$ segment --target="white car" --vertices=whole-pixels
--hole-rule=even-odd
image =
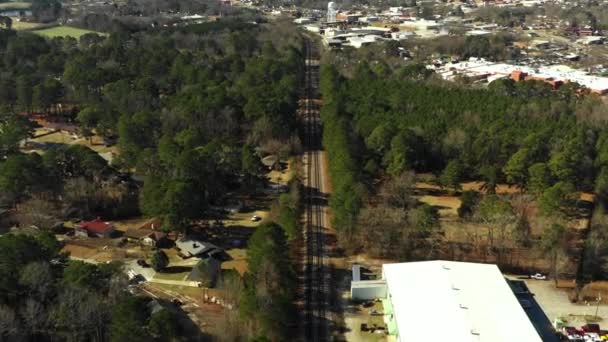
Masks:
[[[262,218],[257,215],[253,215],[251,219],[252,222],[257,222],[261,220],[261,219]]]
[[[530,275],[531,280],[532,279],[539,280],[546,280],[547,278],[546,276],[540,273],[535,273],[537,274]]]

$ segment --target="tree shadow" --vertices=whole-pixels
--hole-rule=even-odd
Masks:
[[[158,272],[161,273],[172,274],[188,272],[191,270],[191,267],[181,266],[170,266],[163,269],[162,272]]]

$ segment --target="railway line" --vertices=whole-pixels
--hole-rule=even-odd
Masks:
[[[305,80],[301,111],[304,128],[305,142],[304,164],[305,170],[305,205],[306,203],[304,238],[305,244],[303,270],[304,285],[303,336],[304,341],[328,341],[327,311],[326,313],[328,279],[324,229],[325,218],[324,207],[325,199],[323,182],[325,177],[321,163],[321,138],[322,126],[320,118],[318,102],[318,57],[315,44],[307,40],[306,47]]]

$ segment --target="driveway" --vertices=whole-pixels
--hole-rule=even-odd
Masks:
[[[152,280],[156,274],[156,271],[151,267],[141,267],[141,266],[137,264],[137,260],[129,260],[124,262],[125,266],[125,271],[132,270],[137,274],[140,274],[148,281]]]

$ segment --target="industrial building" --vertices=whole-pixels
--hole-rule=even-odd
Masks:
[[[360,280],[359,270],[353,269],[353,277],[359,277],[351,283],[351,293],[354,300],[382,300],[384,319],[389,334],[394,335],[397,341],[426,341],[430,336],[432,341],[491,342],[511,341],[528,342],[539,342],[543,340],[508,283],[496,265],[446,261],[423,261],[406,263],[386,264],[382,265],[382,280]]]

